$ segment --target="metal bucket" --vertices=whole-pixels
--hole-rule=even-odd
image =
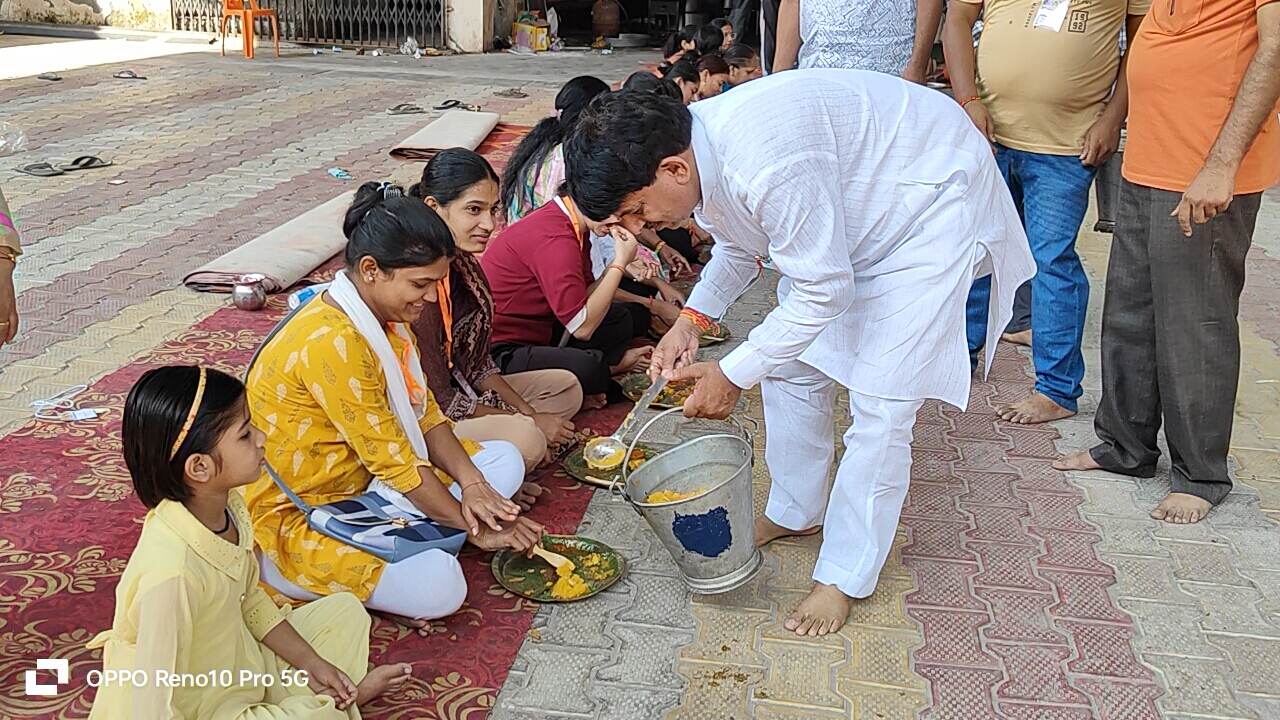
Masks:
[[[761,567],[762,557],[754,541],[754,517],[752,487],[753,452],[748,433],[738,425],[744,436],[725,433],[708,434],[686,441],[649,459],[632,474],[624,461],[622,495],[648,523],[673,558],[688,587],[696,593],[713,594],[729,591],[749,581]],[[686,499],[655,503],[645,501],[650,494],[660,490],[683,492],[704,491]],[[664,416],[681,410],[674,408],[660,413],[646,423],[632,441],[627,457],[651,425]]]

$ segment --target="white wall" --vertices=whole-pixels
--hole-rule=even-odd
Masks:
[[[21,22],[32,22],[66,24],[107,25],[149,30],[166,30],[171,28],[170,0],[0,0],[0,19]],[[468,0],[455,0],[463,3]],[[482,0],[469,0],[476,3]]]
[[[496,9],[496,0],[447,0],[447,26],[449,38],[449,46],[464,52],[483,52],[491,47],[493,32],[493,20]]]

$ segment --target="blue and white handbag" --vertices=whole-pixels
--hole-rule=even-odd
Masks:
[[[266,471],[276,485],[305,516],[309,527],[321,534],[366,552],[392,564],[428,550],[438,549],[457,555],[466,540],[466,531],[439,525],[428,518],[407,513],[378,491],[370,491],[341,500],[318,506],[312,506],[301,499],[283,481],[270,463],[265,463]],[[246,380],[262,349],[292,317],[310,302],[316,301],[318,294],[305,300],[280,321],[257,349],[246,370]]]
[[[305,516],[309,527],[321,534],[357,548],[391,563],[397,562],[427,550],[440,549],[456,555],[466,541],[466,533],[462,530],[439,525],[427,518],[411,515],[393,504],[391,500],[376,491],[370,491],[345,499],[318,506],[310,506],[287,487],[269,462],[265,468],[272,479],[281,490]]]

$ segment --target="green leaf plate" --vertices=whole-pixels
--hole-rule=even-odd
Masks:
[[[621,469],[617,468],[612,471],[606,471],[589,468],[583,455],[584,445],[579,445],[569,452],[562,462],[562,466],[566,473],[580,482],[594,486],[608,488],[616,480],[621,481]],[[645,453],[647,457],[652,457],[662,451],[658,448],[644,443],[638,443],[636,451]]]
[[[619,380],[624,396],[636,403],[652,383],[647,375],[642,373],[633,373],[624,376]],[[670,394],[673,389],[669,384],[668,387],[663,389],[655,400],[650,403],[650,407],[656,409],[667,409],[675,407],[683,407],[683,399],[673,403]],[[689,383],[690,392],[692,385],[692,381],[680,381]]]
[[[491,561],[491,571],[499,583],[507,590],[522,597],[542,603],[571,602],[582,600],[602,592],[620,579],[626,570],[625,560],[617,551],[601,542],[576,535],[544,535],[543,545],[547,550],[566,556],[576,564],[575,572],[583,578],[589,589],[584,595],[568,600],[557,599],[551,596],[551,588],[557,578],[556,570],[540,557],[529,558],[506,549],[496,552]],[[587,566],[587,558],[598,554],[599,560],[592,565]]]
[[[727,325],[722,323],[718,323],[701,336],[699,344],[701,348],[726,341],[732,337],[731,332]]]

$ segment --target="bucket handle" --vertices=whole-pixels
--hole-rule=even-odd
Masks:
[[[629,445],[623,459],[621,473],[610,483],[609,492],[622,497],[634,505],[630,497],[624,492],[620,486],[625,486],[630,474],[629,460],[641,438],[654,423],[663,417],[672,413],[682,411],[683,407],[677,406],[658,413],[643,424]],[[748,430],[738,418],[731,414],[726,418],[733,423],[741,435],[745,438],[749,445],[753,443],[753,437],[759,426],[757,421],[748,415],[745,419],[751,424],[752,429]]]

